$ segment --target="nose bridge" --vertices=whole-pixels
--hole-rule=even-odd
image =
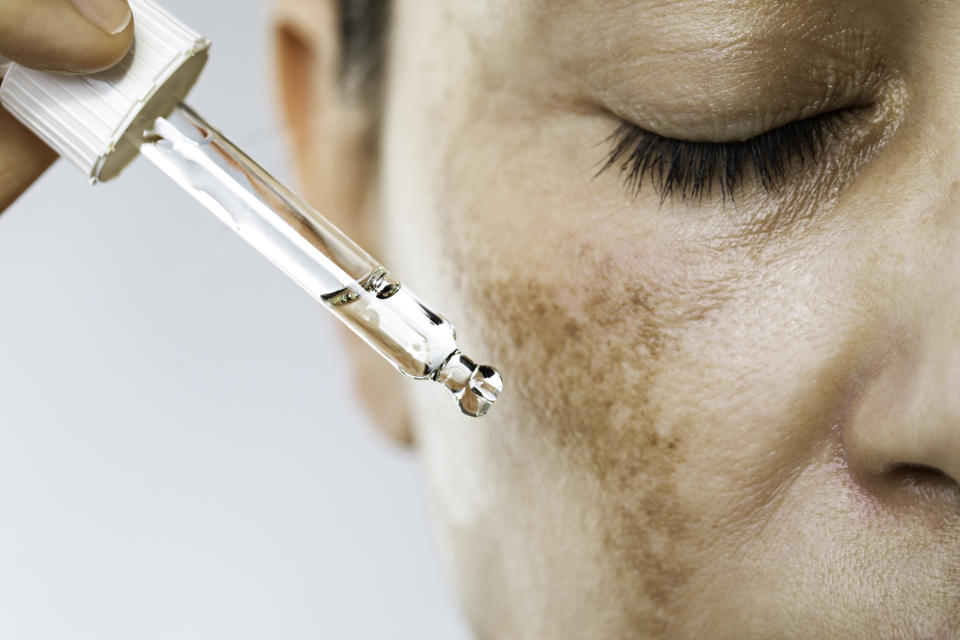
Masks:
[[[897,308],[893,314],[899,326],[888,334],[886,345],[878,341],[874,350],[885,353],[865,390],[859,410],[852,418],[845,435],[848,452],[854,462],[872,471],[880,471],[910,465],[936,468],[960,483],[960,183],[959,179],[922,217],[923,221],[898,243],[912,255],[890,291],[894,294],[887,302]]]
[[[906,400],[908,411],[904,412],[905,424],[901,425],[899,445],[904,462],[924,465],[938,468],[960,481],[960,288],[954,288],[945,295],[929,300],[926,314],[919,329],[920,334],[913,373],[913,379],[905,388],[910,392]],[[954,268],[960,266],[953,261]]]
[[[929,218],[929,226],[923,225],[917,230],[918,238],[913,250],[923,254],[918,263],[922,266],[907,284],[917,297],[914,301],[917,317],[917,326],[926,359],[932,370],[944,375],[956,376],[958,355],[960,348],[960,175],[952,183],[941,203]]]
[[[938,239],[925,264],[926,282],[916,282],[917,300],[917,347],[914,389],[910,399],[910,418],[917,431],[916,451],[912,455],[924,458],[916,462],[940,468],[960,481],[960,182],[954,184],[950,198],[938,216],[942,223],[937,225]],[[944,467],[957,467],[949,471]]]

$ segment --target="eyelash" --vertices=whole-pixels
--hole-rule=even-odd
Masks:
[[[598,175],[617,166],[622,180],[634,198],[638,195],[645,181],[649,180],[660,197],[661,204],[669,198],[700,203],[711,197],[715,185],[719,185],[722,201],[733,200],[749,169],[759,181],[765,192],[772,192],[780,186],[796,161],[801,165],[814,159],[823,150],[825,138],[834,134],[849,112],[834,111],[811,118],[792,122],[742,142],[695,142],[672,139],[642,129],[624,121],[607,140],[614,145]]]

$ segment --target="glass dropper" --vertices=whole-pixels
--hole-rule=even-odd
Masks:
[[[458,350],[454,326],[420,300],[351,239],[273,177],[183,102],[166,117],[157,118],[139,141],[141,153],[253,247],[333,312],[335,316],[404,374],[416,379],[431,379],[443,385],[455,396],[463,413],[476,418],[486,413],[502,391],[502,376],[492,367],[477,364]]]

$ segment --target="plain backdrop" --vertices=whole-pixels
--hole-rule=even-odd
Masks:
[[[91,188],[74,168],[61,161],[0,219],[0,639],[15,640],[404,638],[457,640],[468,636],[441,571],[421,475],[414,456],[382,440],[354,403],[348,384],[347,364],[329,313],[141,158],[118,181]],[[166,0],[163,4],[214,42],[211,60],[189,102],[265,166],[289,177],[273,104],[267,0]]]

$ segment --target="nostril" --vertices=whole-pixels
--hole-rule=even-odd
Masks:
[[[906,486],[934,485],[949,486],[957,485],[956,480],[936,467],[913,463],[902,463],[892,466],[888,471],[888,476],[897,483]]]

